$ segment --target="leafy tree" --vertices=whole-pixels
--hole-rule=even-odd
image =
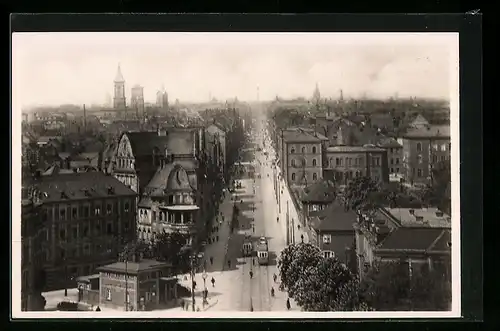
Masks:
[[[352,281],[353,276],[349,269],[336,258],[322,258],[318,263],[309,266],[304,271],[303,275],[296,282],[294,286],[294,297],[298,304],[306,311],[329,311],[336,306],[342,307],[344,302],[337,301],[339,292],[342,286]]]
[[[156,239],[153,245],[158,259],[171,262],[175,265],[178,261],[181,250],[186,244],[188,236],[177,231],[169,233],[161,233]]]
[[[280,288],[282,290],[287,290],[289,295],[293,298],[297,292],[296,287],[297,283],[309,268],[317,265],[323,257],[319,248],[309,243],[300,243],[294,244],[288,246],[282,251],[278,260],[278,267],[281,281]]]
[[[377,310],[383,311],[394,310],[447,310],[451,301],[451,288],[449,280],[445,278],[441,272],[437,270],[430,271],[426,268],[415,268],[414,266],[410,275],[408,263],[402,261],[396,262],[384,262],[375,264],[365,275],[360,285],[360,295],[366,300],[367,304]]]
[[[331,308],[332,311],[369,311],[373,310],[366,302],[361,292],[360,287],[360,283],[359,278],[355,277],[348,282],[343,283],[338,289]]]
[[[373,193],[377,193],[379,191],[379,187],[377,183],[373,181],[370,177],[355,177],[347,186],[345,192],[345,197],[348,207],[353,210],[358,211],[368,211],[374,208],[377,202],[374,198],[377,196]]]

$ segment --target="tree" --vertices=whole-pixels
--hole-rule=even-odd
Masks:
[[[293,298],[297,292],[296,287],[297,283],[309,268],[317,265],[323,257],[319,248],[309,243],[300,243],[294,244],[288,246],[282,251],[278,260],[278,268],[281,280],[280,289],[283,290],[287,290],[289,295]]]
[[[298,304],[306,311],[331,311],[334,307],[339,308],[344,308],[344,303],[339,295],[343,286],[351,282],[354,277],[348,268],[336,258],[322,258],[318,263],[309,266],[304,271],[303,276],[299,278],[294,286],[294,297]],[[346,298],[351,298],[347,294]]]
[[[395,262],[380,262],[371,267],[365,275],[360,285],[360,294],[364,299],[368,305],[379,311],[400,310],[447,310],[451,301],[451,284],[439,270],[428,270],[425,265],[421,268],[414,267],[410,275],[409,264],[402,260]]]
[[[376,204],[375,193],[379,191],[379,187],[377,183],[373,181],[370,177],[355,177],[347,186],[345,192],[345,197],[347,204],[349,208],[355,211],[368,211],[374,208]]]

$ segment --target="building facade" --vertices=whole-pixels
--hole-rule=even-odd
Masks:
[[[144,115],[144,91],[143,93],[144,88],[142,86],[136,85],[131,89],[131,105],[132,111],[135,111],[137,117],[143,117]]]
[[[40,178],[33,184],[41,204],[41,214],[45,224],[42,236],[43,240],[41,249],[43,269],[46,275],[45,290],[53,290],[73,285],[75,277],[89,274],[98,266],[112,261],[121,250],[124,243],[135,240],[136,228],[135,223],[136,193],[111,176],[98,172],[84,172],[71,174],[44,176]]]
[[[284,177],[289,185],[302,185],[306,186],[322,179],[323,152],[329,139],[323,135],[313,131],[300,128],[296,129],[288,129],[282,131],[279,146],[279,161],[283,171]]]
[[[368,177],[377,182],[387,183],[389,180],[389,175],[387,161],[387,151],[384,149],[366,145],[368,146],[338,146],[328,147],[326,151],[326,157],[328,161],[324,169],[325,171],[324,176],[335,181],[337,183],[346,185],[348,181],[356,177],[364,176]]]
[[[406,180],[412,183],[428,183],[432,181],[432,171],[439,162],[450,162],[451,153],[450,126],[428,126],[424,128],[414,129],[409,130],[398,140],[403,147],[403,163]]]
[[[401,174],[404,172],[403,161],[403,146],[397,142],[397,140],[393,138],[385,138],[380,141],[376,146],[382,148],[387,151],[388,165],[390,174]]]
[[[27,196],[22,201],[21,236],[21,271],[22,275],[21,284],[21,311],[39,311],[44,309],[43,299],[41,295],[43,288],[44,278],[42,266],[43,258],[42,242],[45,238],[43,237],[46,219],[42,218],[41,205],[38,200],[36,192],[28,192],[24,190]]]
[[[103,266],[98,268],[99,276],[99,289],[100,305],[129,311],[140,310],[150,310],[159,306],[164,294],[168,296],[171,292],[165,285],[161,278],[167,278],[170,274],[170,264],[153,260],[141,259],[137,257],[125,262],[117,262]]]
[[[225,170],[226,160],[226,134],[224,130],[217,124],[213,123],[205,129],[205,137],[206,147],[207,153],[213,161],[214,161],[223,174]]]

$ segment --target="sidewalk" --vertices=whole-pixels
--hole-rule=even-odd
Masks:
[[[225,265],[225,259],[227,252],[228,243],[230,235],[230,224],[233,213],[233,207],[232,194],[227,191],[224,199],[219,208],[219,213],[212,222],[213,226],[218,226],[218,231],[210,233],[211,243],[205,246],[204,255],[206,263],[206,271],[209,272],[218,271],[222,272]],[[213,266],[210,262],[210,257],[213,257]],[[213,241],[218,236],[219,241]],[[223,218],[220,216],[222,212]]]

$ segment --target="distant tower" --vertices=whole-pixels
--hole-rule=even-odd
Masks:
[[[164,86],[162,86],[161,90],[157,92],[156,103],[157,107],[161,109],[168,109],[168,94],[165,90]]]
[[[318,83],[316,83],[315,89],[313,93],[312,101],[315,103],[319,103],[321,98],[321,95],[319,89]]]
[[[144,112],[144,104],[143,87],[138,85],[135,85],[131,90],[131,108],[136,112],[137,116],[138,117],[142,116]]]
[[[126,107],[125,90],[125,81],[121,72],[120,64],[119,63],[116,76],[114,80],[114,94],[113,105],[115,109],[125,109]]]
[[[260,89],[258,85],[257,87],[257,102],[261,101],[260,100]]]
[[[344,100],[343,95],[343,91],[344,90],[340,89],[340,101],[343,101]]]

